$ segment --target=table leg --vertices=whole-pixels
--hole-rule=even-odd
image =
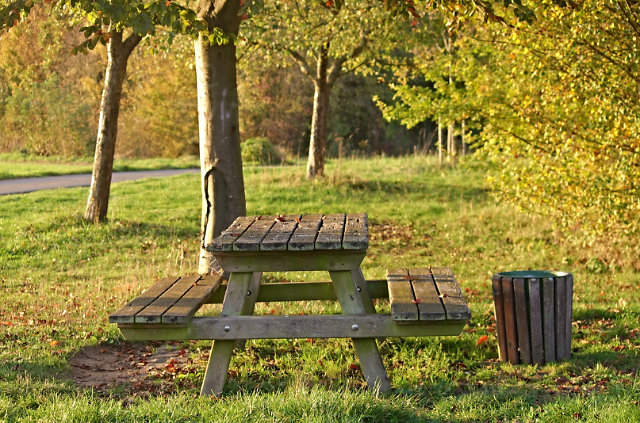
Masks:
[[[391,388],[383,363],[374,338],[361,338],[359,339],[352,339],[368,385],[371,390],[375,392],[389,392]],[[338,299],[342,308],[343,314],[347,315],[351,314],[359,315],[368,314],[360,292],[357,289],[356,283],[354,279],[354,274],[350,271],[332,271],[330,273]]]
[[[260,274],[254,278],[255,273],[231,273],[223,303],[222,316],[235,316],[249,314],[253,310],[258,293],[258,289],[252,286],[257,278],[259,286]],[[214,341],[211,351],[207,368],[201,390],[201,395],[221,395],[226,378],[231,357],[234,349],[236,345],[236,341],[219,341]]]
[[[252,276],[248,291],[245,300],[241,313],[241,315],[254,315],[255,306],[261,282],[262,272],[254,272]],[[236,340],[235,348],[240,349],[244,349],[246,344],[246,340]]]
[[[360,294],[365,310],[367,314],[376,314],[376,310],[371,297],[368,286],[365,279],[361,268],[354,270],[350,270],[357,290]]]

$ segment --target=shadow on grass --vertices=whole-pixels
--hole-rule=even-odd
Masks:
[[[426,190],[426,194],[432,197],[440,197],[445,196],[452,199],[459,199],[461,194],[463,200],[467,201],[472,200],[479,200],[484,201],[488,199],[488,193],[491,191],[487,188],[473,187],[442,183],[435,184],[426,182],[417,184],[411,184],[406,181],[361,180],[348,180],[342,182],[350,189],[357,192],[377,192],[389,194],[413,192],[417,190],[423,191]]]

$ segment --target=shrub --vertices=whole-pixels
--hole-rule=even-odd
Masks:
[[[268,139],[264,137],[258,137],[254,138],[250,138],[244,141],[241,145],[241,149],[242,159],[244,163],[253,162],[263,164],[279,164],[283,162],[282,154],[278,151],[274,147]]]

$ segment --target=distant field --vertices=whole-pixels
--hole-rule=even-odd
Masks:
[[[2,300],[0,304],[0,421],[131,422],[143,421],[304,422],[497,422],[625,422],[640,421],[640,378],[637,373],[640,345],[640,294],[637,275],[629,271],[593,273],[586,270],[586,252],[567,245],[544,217],[530,216],[494,203],[479,171],[439,167],[431,157],[415,157],[330,161],[325,179],[307,182],[303,166],[245,168],[248,214],[368,212],[370,224],[370,248],[362,267],[367,278],[383,278],[387,267],[445,265],[454,269],[472,309],[473,318],[459,337],[384,340],[380,348],[394,391],[392,395],[375,397],[369,394],[349,340],[308,340],[248,341],[246,350],[234,355],[223,400],[197,398],[210,344],[205,341],[127,347],[117,329],[107,322],[108,315],[140,293],[160,276],[196,272],[199,240],[200,182],[196,175],[119,183],[112,188],[108,224],[90,225],[82,219],[87,189],[66,189],[0,197],[0,268]],[[572,360],[543,366],[520,366],[498,363],[490,280],[495,271],[547,269],[571,271],[575,276]],[[77,356],[93,351],[99,358],[114,350],[122,351],[122,368],[150,365],[139,361],[136,348],[148,352],[148,363],[163,352],[179,361],[163,363],[131,384],[85,388],[93,376],[78,378]],[[257,314],[336,313],[339,307],[329,302],[258,304]],[[266,275],[268,280],[327,280],[327,275],[306,272]],[[389,310],[388,301],[378,301],[378,310]],[[208,305],[203,313],[214,313],[217,307]],[[477,344],[484,334],[488,341]]]
[[[57,157],[49,157],[27,156],[14,153],[12,154],[0,154],[0,180],[35,177],[75,174],[92,173],[93,158],[86,158],[68,159]],[[161,169],[175,169],[199,167],[198,157],[182,157],[174,159],[116,159],[114,163],[114,171],[156,170]]]

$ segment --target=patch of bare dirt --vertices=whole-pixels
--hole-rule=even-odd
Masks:
[[[82,388],[89,388],[101,391],[121,386],[126,393],[136,392],[140,394],[163,394],[173,392],[177,387],[196,388],[193,378],[177,378],[178,375],[192,374],[196,372],[196,365],[189,351],[182,348],[177,344],[154,343],[150,344],[130,343],[123,343],[116,345],[99,345],[87,347],[76,354],[70,359],[72,380]]]

